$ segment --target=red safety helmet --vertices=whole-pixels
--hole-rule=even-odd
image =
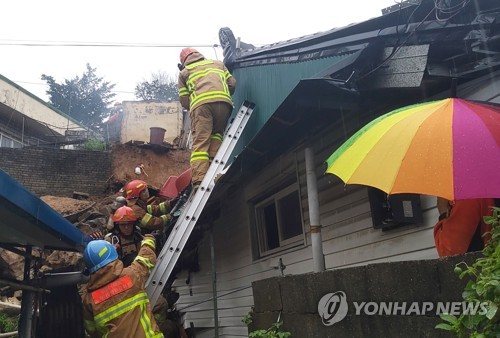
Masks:
[[[198,51],[196,49],[192,48],[183,48],[180,54],[180,61],[183,66],[188,56],[194,53],[198,53]]]
[[[140,195],[141,191],[147,189],[147,183],[141,180],[133,180],[126,185],[125,194],[126,192],[126,199],[138,198]]]
[[[123,207],[118,208],[115,213],[114,213],[112,218],[114,223],[118,223],[133,222],[137,221],[137,217],[134,213],[133,209],[129,207],[125,206],[121,206]]]

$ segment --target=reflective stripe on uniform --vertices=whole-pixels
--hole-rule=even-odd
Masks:
[[[141,246],[146,245],[150,246],[153,249],[155,249],[155,241],[151,239],[145,238],[147,239],[142,240],[141,242]]]
[[[225,100],[229,102],[232,102],[230,93],[229,92],[217,91],[213,91],[209,92],[206,92],[199,95],[195,97],[191,97],[191,106],[195,106],[205,101],[211,100],[214,99],[221,99]]]
[[[85,320],[84,321],[84,326],[86,331],[90,333],[96,331],[96,326],[94,322],[95,321]]]
[[[222,141],[223,137],[224,136],[220,133],[214,133],[216,134],[212,134],[210,137],[210,138],[215,140]]]
[[[134,260],[142,263],[147,267],[150,272],[154,267],[155,265],[147,258],[140,256],[136,256],[136,258]]]
[[[180,89],[180,96],[186,96],[186,89],[190,96],[190,108],[195,107],[207,100],[220,99],[232,103],[231,95],[226,80],[232,76],[229,71],[213,67],[208,67],[191,73],[186,81],[187,89],[184,87]],[[197,94],[195,81],[210,74],[219,76],[221,85],[223,86],[223,90],[203,92],[204,93]],[[203,60],[186,66],[186,68],[190,70],[200,66],[213,64],[213,61],[209,60]]]
[[[152,208],[152,206],[151,205],[147,205],[147,207],[146,208],[148,213],[152,214],[153,213]]]
[[[214,73],[218,76],[219,76],[221,80],[225,80],[225,73],[222,69],[209,67],[211,68],[207,68],[192,72],[189,76],[188,81],[187,79],[188,86],[189,88],[189,84],[195,85],[194,84],[196,79],[204,77],[210,73]]]
[[[146,227],[151,219],[152,219],[153,216],[151,214],[147,213],[142,217],[142,218],[140,222],[140,226],[141,225],[144,227]]]
[[[145,336],[151,338],[158,337],[162,337],[162,334],[156,334],[153,330],[151,325],[151,321],[147,313],[147,306],[146,306],[149,301],[147,294],[145,292],[141,292],[109,308],[94,316],[95,327],[103,327],[104,329],[106,323],[133,309],[138,306],[139,306],[141,314],[140,319],[141,325],[144,331]]]
[[[213,64],[213,61],[211,60],[200,60],[202,61],[195,62],[185,66],[186,69],[192,69],[198,66],[208,65],[209,64]]]
[[[192,152],[190,160],[190,162],[197,161],[201,161],[205,160],[207,161],[209,160],[209,156],[208,152]]]
[[[165,203],[166,202],[161,202],[159,205],[160,212],[163,214],[166,214],[168,212],[167,207]]]
[[[179,96],[187,96],[189,95],[189,91],[187,87],[181,87],[179,90]]]
[[[157,338],[164,337],[163,334],[155,334],[152,328],[151,321],[146,311],[146,304],[141,304],[140,306],[141,310],[141,314],[140,321],[143,328],[145,332],[146,337]]]
[[[161,215],[160,218],[162,218],[163,222],[163,225],[166,225],[170,219],[171,218],[167,215]]]

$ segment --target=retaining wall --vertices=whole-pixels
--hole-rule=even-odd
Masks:
[[[299,275],[272,278],[254,282],[252,286],[254,299],[253,322],[249,328],[249,332],[258,329],[266,329],[280,317],[283,322],[283,329],[292,333],[292,337],[382,337],[416,337],[454,337],[446,331],[435,329],[436,325],[442,321],[436,313],[438,303],[461,302],[466,280],[460,280],[453,271],[455,264],[462,261],[472,263],[479,253],[433,260],[408,261],[384,263]],[[328,309],[319,304],[324,295],[343,291],[348,308],[346,316],[331,325],[324,324],[330,317],[329,310],[332,315],[341,311],[339,302],[330,302]],[[399,309],[395,311],[396,315],[387,315],[385,310],[381,314],[373,313],[376,306],[380,306],[381,302],[398,302]],[[356,305],[359,309],[361,302],[372,302],[367,315],[363,309],[356,315]],[[408,315],[402,315],[402,306],[408,311],[410,306],[415,301],[419,309]],[[432,310],[423,312],[424,301],[428,310],[432,306]],[[337,296],[330,300],[340,300]],[[323,312],[323,320],[319,312]]]
[[[22,184],[33,193],[38,196],[49,195],[67,197],[72,197],[74,191],[87,193],[93,196],[101,196],[106,194],[108,185],[107,181],[111,174],[111,156],[109,152],[39,148],[0,148],[0,168]]]

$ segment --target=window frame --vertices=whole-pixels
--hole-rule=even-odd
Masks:
[[[23,148],[23,146],[22,142],[19,141],[14,138],[7,135],[3,133],[0,133],[0,147],[5,148]]]
[[[256,237],[258,252],[258,258],[262,258],[298,245],[303,245],[305,233],[300,190],[298,184],[294,183],[285,187],[257,202],[253,205],[255,221]],[[292,193],[296,193],[297,197],[297,203],[299,208],[301,233],[295,236],[285,239],[283,237],[283,228],[282,219],[279,201]],[[268,242],[266,227],[263,211],[265,207],[274,204],[276,215],[278,238],[278,247],[271,249],[267,248]]]

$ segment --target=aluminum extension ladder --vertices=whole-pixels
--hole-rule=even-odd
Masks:
[[[245,101],[227,129],[220,147],[205,176],[196,192],[187,201],[182,212],[174,226],[168,238],[157,259],[157,263],[150,275],[146,283],[146,290],[152,307],[154,307],[184,248],[196,223],[204,208],[213,190],[217,175],[224,172],[225,167],[237,142],[253,111],[255,104]]]

